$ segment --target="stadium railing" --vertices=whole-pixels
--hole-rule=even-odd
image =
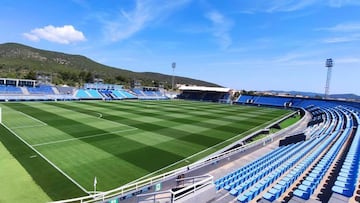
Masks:
[[[149,193],[145,194],[141,194],[137,196],[138,201],[136,201],[140,203],[155,202],[174,202],[180,199],[192,194],[196,194],[199,190],[209,185],[213,185],[213,176],[209,175],[204,175],[202,176],[198,176],[185,178],[177,179],[175,180],[182,183],[182,188],[176,191],[170,190],[159,192]]]

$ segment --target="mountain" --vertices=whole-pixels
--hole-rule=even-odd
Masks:
[[[305,92],[297,91],[289,91],[270,90],[264,92],[271,92],[275,94],[283,94],[296,95],[300,95],[314,98],[318,97],[322,97],[321,98],[325,96],[323,93]],[[331,94],[330,93],[329,98],[336,99],[342,99],[359,100],[360,102],[360,96],[359,96],[355,94],[350,94],[351,93],[347,94]]]
[[[121,84],[129,87],[132,80],[141,80],[143,86],[153,86],[159,83],[163,83],[166,88],[171,88],[172,76],[158,73],[148,72],[135,72],[128,70],[107,66],[96,62],[84,56],[79,55],[75,55],[38,49],[20,44],[14,43],[6,43],[4,44],[0,44],[0,77],[9,78],[35,79],[40,77],[45,78],[49,78],[53,84],[65,84],[73,86],[79,86],[86,82],[92,82],[98,78],[103,79],[104,83],[117,84]],[[205,81],[176,76],[175,83],[219,87],[219,85]]]
[[[290,91],[274,90],[270,90],[265,92],[271,92],[275,94],[283,94],[296,95],[300,95],[310,97],[322,97],[325,95],[321,93],[310,92],[294,91]]]
[[[360,96],[359,96],[355,94],[332,94],[331,93],[330,98],[339,99],[341,99],[346,98],[344,99],[359,100],[360,102]]]

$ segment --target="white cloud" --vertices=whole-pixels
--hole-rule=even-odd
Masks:
[[[144,0],[137,0],[135,6],[134,10],[128,11],[121,10],[119,17],[111,20],[102,20],[105,25],[105,33],[108,38],[112,41],[120,41],[129,38],[149,25],[150,23],[167,16],[180,7],[186,4],[189,0],[170,1],[164,0],[160,1]]]
[[[75,42],[81,41],[85,41],[86,39],[84,35],[81,31],[76,30],[72,25],[65,25],[62,27],[56,27],[52,25],[49,25],[42,28],[38,28],[34,29],[27,33],[24,33],[23,36],[29,40],[34,41],[39,41],[42,39],[62,44],[69,44]]]
[[[212,11],[208,13],[207,12],[206,16],[212,23],[213,24],[212,31],[213,36],[217,38],[218,40],[218,42],[222,49],[226,49],[232,44],[232,40],[230,35],[229,33],[233,24],[232,21],[226,18],[220,13],[216,11]]]
[[[356,41],[360,41],[360,23],[358,22],[353,22],[351,23],[344,23],[338,24],[332,27],[330,27],[320,28],[316,30],[325,31],[327,31],[333,33],[334,33],[338,36],[334,36],[323,39],[322,42],[327,43],[343,43]]]
[[[347,32],[360,31],[360,23],[341,23],[343,24],[339,24],[332,27],[322,28],[316,29],[318,30],[322,30],[336,32]]]
[[[302,10],[314,6],[323,6],[327,7],[340,8],[346,6],[360,6],[360,0],[252,0],[244,3],[245,6],[241,12],[246,13],[253,14],[257,12],[266,12],[270,13],[281,12],[290,12]]]
[[[40,40],[39,37],[34,34],[27,33],[23,33],[23,36],[29,40],[32,41],[36,41],[36,42]]]
[[[270,6],[267,10],[267,12],[289,12],[303,9],[318,2],[318,0],[278,0],[276,1],[270,1]]]
[[[333,37],[327,38],[322,41],[325,43],[342,43],[349,42],[360,41],[360,34],[352,34],[350,35],[337,37]]]
[[[360,64],[360,59],[355,57],[349,57],[345,58],[340,58],[336,59],[336,63],[349,64]]]
[[[291,12],[301,10],[319,3],[323,2],[325,0],[253,0],[249,1],[244,1],[241,13],[253,14],[259,12],[275,13],[276,12]]]
[[[89,7],[88,4],[89,3],[85,0],[73,0],[71,1],[78,5],[85,7]]]
[[[360,1],[358,0],[329,0],[329,6],[334,7],[340,8],[341,7],[348,5],[360,5]]]

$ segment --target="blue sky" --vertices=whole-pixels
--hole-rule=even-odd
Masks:
[[[252,90],[290,90],[324,92],[326,76],[325,59],[332,57],[334,62],[330,93],[355,93],[360,95],[360,0],[229,0],[225,1],[211,0],[65,0],[58,1],[38,0],[2,0],[0,10],[0,43],[11,42],[21,43],[38,48],[82,55],[104,64],[139,72],[158,72],[166,74],[172,74],[171,62],[177,62],[174,74],[209,81],[229,88]]]

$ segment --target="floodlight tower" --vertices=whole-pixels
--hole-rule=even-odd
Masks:
[[[173,73],[172,78],[172,90],[174,90],[174,86],[175,76],[175,72],[176,64],[174,61],[172,64]]]
[[[328,70],[327,71],[327,77],[325,89],[325,99],[327,99],[329,95],[330,83],[331,76],[333,64],[333,62],[332,58],[328,58],[330,59],[326,59],[326,63],[325,66],[326,66]]]

